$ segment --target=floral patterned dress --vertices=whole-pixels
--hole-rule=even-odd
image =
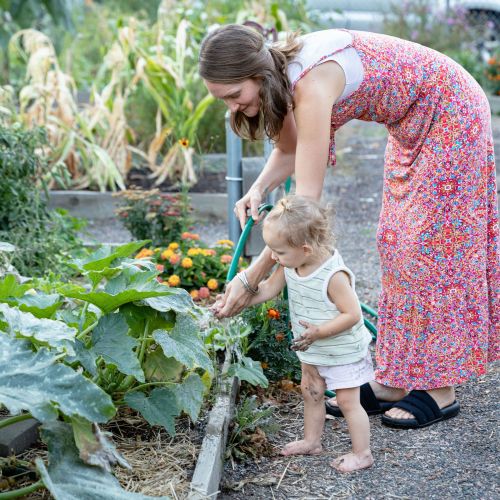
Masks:
[[[334,131],[352,118],[383,123],[390,132],[385,157],[383,202],[377,235],[382,271],[382,289],[379,305],[379,330],[376,351],[376,380],[384,385],[414,389],[429,389],[459,384],[472,376],[485,372],[487,360],[499,359],[499,334],[500,270],[497,195],[490,109],[485,94],[472,77],[448,57],[417,44],[384,35],[352,31],[352,43],[363,63],[364,77],[359,89],[333,106],[331,124],[331,164],[335,162]]]

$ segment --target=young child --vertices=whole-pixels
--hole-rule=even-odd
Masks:
[[[289,308],[294,340],[292,346],[301,361],[302,373],[301,387],[304,400],[304,439],[288,443],[281,451],[282,455],[305,454],[318,454],[322,451],[321,440],[325,418],[324,392],[326,388],[336,391],[337,402],[347,422],[352,444],[352,452],[335,459],[330,465],[341,472],[348,472],[369,467],[374,463],[370,448],[370,431],[368,415],[360,404],[359,386],[375,378],[368,346],[372,338],[364,325],[360,305],[356,295],[354,275],[344,264],[342,258],[333,246],[333,235],[330,227],[328,210],[313,200],[297,196],[289,196],[280,200],[263,222],[263,237],[278,265],[272,275],[260,285],[252,299],[252,306],[276,297],[286,284],[288,288]],[[244,273],[239,273],[240,281],[249,284]]]

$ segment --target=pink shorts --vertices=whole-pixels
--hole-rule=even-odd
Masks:
[[[366,357],[357,362],[345,365],[325,366],[315,365],[319,374],[325,381],[328,390],[333,390],[357,387],[374,380],[374,371],[370,351],[368,351]]]

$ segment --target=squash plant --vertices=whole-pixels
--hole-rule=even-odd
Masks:
[[[14,417],[0,421],[0,427],[32,416],[42,423],[42,437],[49,447],[49,465],[36,461],[41,480],[29,487],[30,491],[45,486],[56,499],[82,498],[83,492],[93,498],[150,498],[123,491],[110,471],[113,464],[127,465],[97,425],[109,421],[120,406],[126,405],[138,411],[152,425],[162,425],[171,435],[175,435],[175,418],[184,412],[193,420],[197,419],[205,393],[214,375],[214,365],[199,331],[198,312],[187,291],[165,286],[157,281],[158,272],[150,262],[128,258],[147,242],[139,241],[113,248],[104,246],[85,258],[74,260],[71,264],[82,276],[81,284],[67,283],[31,282],[19,284],[13,275],[6,275],[0,282],[0,402]]]

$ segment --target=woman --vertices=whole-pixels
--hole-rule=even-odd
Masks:
[[[264,133],[275,141],[275,147],[262,173],[234,209],[243,226],[248,207],[254,219],[265,194],[295,173],[297,195],[320,199],[327,163],[335,164],[334,132],[351,118],[384,123],[389,133],[385,157],[383,202],[377,236],[382,272],[382,289],[380,298],[375,381],[362,389],[362,404],[373,413],[386,411],[382,422],[397,427],[421,427],[458,414],[459,406],[455,399],[454,386],[485,372],[487,360],[498,359],[500,273],[495,169],[489,105],[482,89],[466,71],[446,56],[417,44],[384,35],[340,30],[319,31],[302,37],[289,36],[286,43],[267,46],[261,34],[245,26],[227,25],[212,32],[203,40],[198,69],[209,91],[230,108],[232,127],[238,135],[256,140]],[[235,315],[250,301],[250,294],[273,264],[268,248],[246,273],[247,281],[233,280],[215,309],[220,317]],[[339,409],[329,406],[332,413]]]

